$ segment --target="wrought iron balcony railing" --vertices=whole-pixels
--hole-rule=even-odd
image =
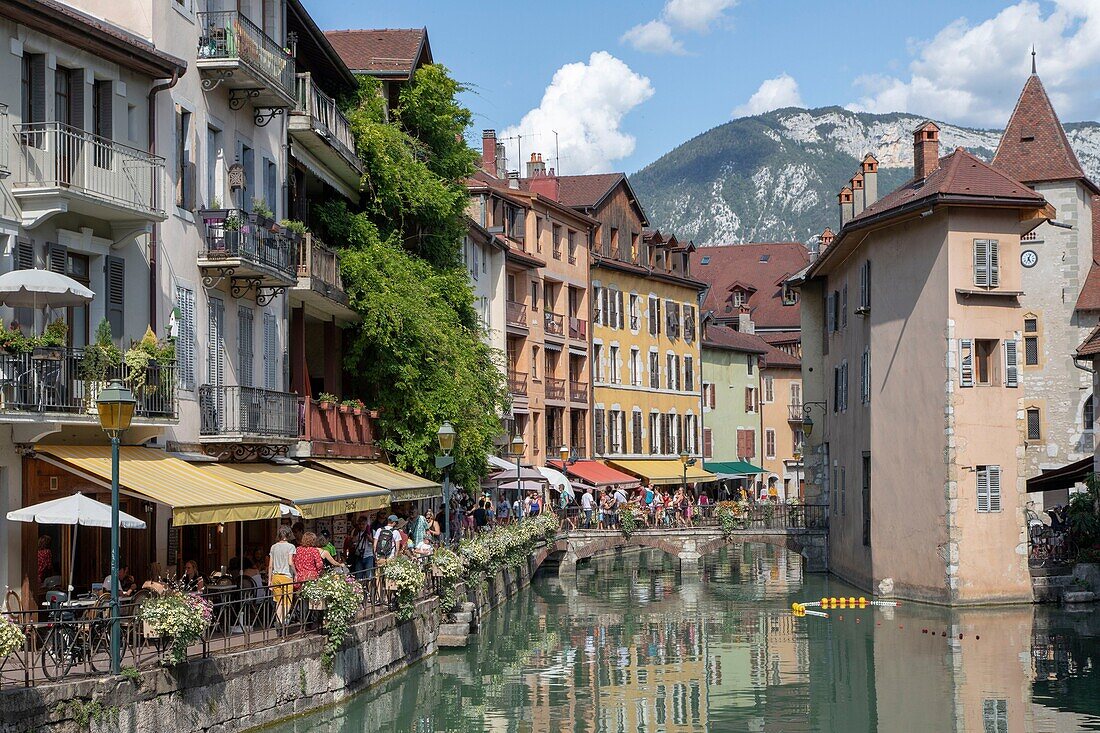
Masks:
[[[285,439],[296,439],[299,435],[298,398],[296,394],[253,387],[216,385],[205,384],[199,387],[200,436],[227,440],[280,438]]]

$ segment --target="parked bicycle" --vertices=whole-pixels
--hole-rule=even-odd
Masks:
[[[42,642],[40,657],[41,668],[47,679],[54,680],[66,676],[77,664],[85,664],[93,671],[107,670],[110,663],[110,614],[109,597],[105,596],[86,603],[70,601],[68,594],[58,591],[47,592],[44,605],[46,609],[47,630]]]

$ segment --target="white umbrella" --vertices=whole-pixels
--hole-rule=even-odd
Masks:
[[[541,492],[544,486],[544,484],[540,482],[530,481],[521,481],[517,483],[516,481],[509,481],[511,482],[501,484],[496,488],[506,490],[511,490],[532,491]]]
[[[549,483],[551,487],[568,495],[571,501],[575,498],[574,490],[570,481],[563,473],[552,468],[546,467],[539,467],[537,470]]]
[[[519,479],[531,481],[545,481],[545,478],[540,471],[532,468],[522,467],[518,475]],[[488,477],[490,481],[515,481],[518,477],[514,465],[510,469],[497,472]]]
[[[40,306],[54,308],[79,306],[89,302],[94,298],[94,292],[73,279],[62,274],[40,269],[25,269],[10,271],[0,276],[0,304],[15,308],[20,307],[30,307],[36,309]]]
[[[487,462],[492,466],[496,468],[505,470],[514,469],[515,465],[515,461],[509,461],[490,453],[487,457]]]
[[[88,526],[107,528],[111,527],[111,507],[77,492],[73,495],[45,502],[9,512],[6,516],[9,521],[30,522],[41,524]],[[119,524],[122,529],[145,529],[147,525],[144,521],[119,511]],[[72,589],[72,576],[76,550],[76,531],[75,529],[72,544],[72,557],[68,589]]]

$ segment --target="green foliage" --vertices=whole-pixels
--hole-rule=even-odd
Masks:
[[[90,399],[94,399],[97,385],[104,383],[112,370],[117,368],[121,365],[123,356],[119,347],[114,344],[109,322],[103,318],[96,328],[94,342],[84,348],[80,366],[81,377],[85,382],[85,393]]]
[[[1073,494],[1070,498],[1067,514],[1071,537],[1078,547],[1084,550],[1091,548],[1100,543],[1100,478],[1095,474],[1089,474],[1086,480],[1087,491]]]
[[[304,235],[309,231],[308,228],[304,222],[297,220],[284,219],[279,223],[284,229],[299,235]]]
[[[40,345],[50,347],[61,347],[66,345],[68,332],[68,326],[65,321],[60,319],[51,322],[46,326],[40,340]]]
[[[59,703],[54,713],[61,717],[67,713],[80,728],[90,729],[93,722],[98,725],[109,722],[117,724],[121,710],[117,707],[106,706],[99,700],[84,701],[79,699],[74,699],[67,702]]]
[[[141,672],[135,666],[128,666],[122,668],[120,673],[123,678],[136,684],[140,685],[141,679]]]
[[[337,396],[332,393],[326,392],[321,392],[318,396],[318,401],[322,403],[332,403],[334,404],[338,402]]]
[[[259,198],[254,198],[252,201],[252,210],[255,215],[269,220],[274,218],[274,214],[265,199]]]

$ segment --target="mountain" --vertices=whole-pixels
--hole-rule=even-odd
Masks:
[[[836,195],[858,169],[859,160],[869,151],[880,161],[879,196],[886,194],[912,176],[912,130],[927,118],[906,114],[870,114],[829,107],[814,109],[788,108],[730,121],[685,142],[629,178],[653,225],[699,245],[756,241],[807,241],[826,226],[837,228],[839,215]],[[941,129],[941,154],[960,146],[986,160],[992,159],[1002,132],[970,128],[937,121]],[[1100,123],[1089,122],[1066,125],[1067,135],[1084,168],[1093,180],[1100,180]]]

